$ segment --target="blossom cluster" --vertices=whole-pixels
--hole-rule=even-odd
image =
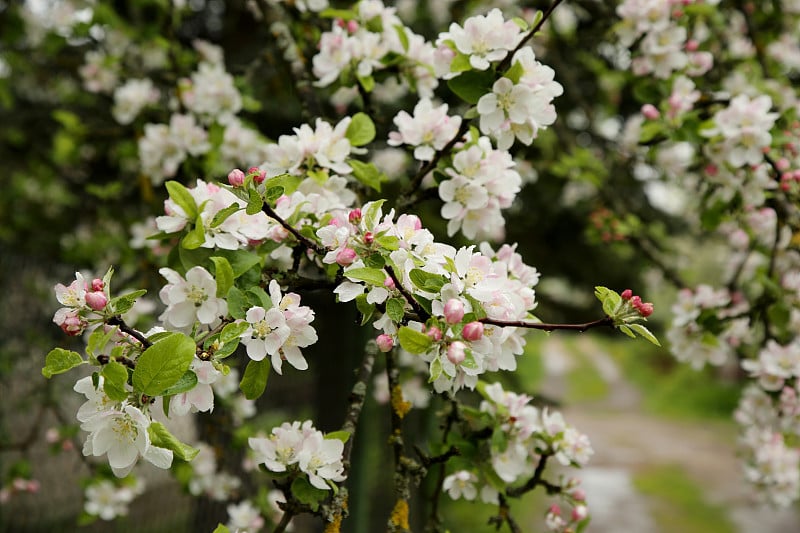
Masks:
[[[315,429],[311,421],[286,423],[273,429],[269,437],[254,437],[247,440],[254,453],[254,460],[259,465],[263,464],[269,471],[278,473],[287,472],[299,472],[306,475],[312,486],[324,490],[330,490],[331,483],[340,482],[345,480],[342,458],[345,443],[337,438],[328,438],[321,432]]]
[[[129,504],[138,496],[144,493],[146,486],[142,479],[131,480],[126,479],[122,484],[108,479],[103,479],[88,485],[85,490],[85,499],[84,509],[87,514],[98,517],[103,520],[109,521],[121,516],[127,516],[129,509]]]
[[[126,477],[141,458],[162,469],[170,468],[173,458],[173,451],[153,445],[148,430],[152,420],[141,409],[125,401],[115,402],[109,398],[103,389],[104,378],[100,377],[96,388],[90,376],[76,382],[74,389],[86,397],[86,402],[78,409],[77,418],[81,423],[81,429],[88,432],[83,449],[83,454],[87,456],[98,456],[107,455],[109,464],[116,477]]]
[[[109,300],[108,289],[104,280],[97,278],[88,283],[80,272],[75,272],[76,279],[68,286],[58,283],[55,288],[57,300],[64,306],[56,311],[53,320],[67,335],[76,336],[83,333],[88,324],[87,316],[93,312],[100,312],[105,308]]]

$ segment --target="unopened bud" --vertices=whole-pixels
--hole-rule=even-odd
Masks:
[[[85,324],[81,318],[76,315],[68,316],[60,325],[63,332],[70,336],[76,336],[82,333],[84,329]]]
[[[428,328],[426,332],[429,338],[436,342],[440,341],[442,338],[442,334],[441,330],[437,327],[435,326],[431,326],[433,327]]]
[[[387,276],[385,279],[383,284],[386,288],[390,290],[394,290],[396,288],[396,284],[392,278]]]
[[[459,365],[462,361],[463,362],[466,356],[465,352],[466,346],[463,342],[455,341],[448,347],[446,355],[448,360],[455,365]]]
[[[368,231],[364,234],[363,239],[365,244],[370,245],[374,242],[374,234]]]
[[[653,303],[646,302],[641,304],[637,308],[637,309],[641,316],[645,317],[649,317],[654,311],[654,307]]]
[[[586,499],[586,495],[584,490],[580,488],[576,488],[573,492],[572,490],[571,496],[577,501],[583,501]]]
[[[355,208],[349,212],[348,217],[349,222],[353,224],[358,224],[360,221],[362,217],[362,213],[360,209],[359,208]]]
[[[391,351],[394,345],[394,339],[389,335],[385,334],[381,334],[376,338],[376,342],[380,351],[385,353]]]
[[[103,292],[99,291],[93,291],[85,294],[85,300],[88,306],[92,309],[96,311],[101,311],[107,306],[108,300],[106,296]]]
[[[250,167],[248,170],[248,174],[254,174],[254,182],[257,184],[261,184],[266,178],[266,172],[261,170],[257,167]]]
[[[630,289],[625,289],[620,295],[622,299],[626,300],[630,300],[633,295],[632,290]]]
[[[91,285],[91,290],[94,291],[101,291],[105,288],[105,284],[102,279],[98,278],[96,278],[92,280]]]
[[[336,263],[342,266],[347,266],[353,263],[357,256],[356,252],[350,248],[344,248],[336,254]]]
[[[656,107],[651,104],[644,104],[641,109],[641,113],[643,114],[645,118],[652,120],[656,119],[660,117],[660,112]]]
[[[473,321],[465,325],[462,331],[462,336],[465,340],[470,341],[477,341],[481,339],[483,335],[484,329],[483,323],[477,321]]]
[[[346,28],[347,26],[347,30],[350,34],[355,33],[358,29],[359,25],[358,25],[357,21],[351,19],[351,20],[347,21]]]
[[[465,314],[463,301],[456,298],[451,298],[446,303],[444,307],[444,316],[446,321],[450,324],[454,324],[460,322]]]
[[[245,175],[243,171],[237,168],[233,170],[228,174],[227,178],[230,185],[235,187],[239,187],[243,185],[245,180]]]

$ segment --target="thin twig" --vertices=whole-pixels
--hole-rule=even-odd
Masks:
[[[142,333],[128,326],[120,315],[115,315],[107,320],[107,324],[111,326],[117,326],[120,331],[129,335],[141,343],[143,348],[146,349],[153,345]]]
[[[544,13],[540,20],[518,44],[514,50],[508,54],[498,66],[497,71],[505,71],[510,65],[510,63],[515,53],[521,49],[541,28],[551,15],[555,9],[563,0],[555,0]]]
[[[327,252],[325,248],[312,241],[303,235],[295,228],[277,214],[267,202],[264,202],[262,209],[265,214],[276,221],[285,229],[307,248],[319,255],[323,255]]]
[[[386,264],[385,269],[394,283],[397,289],[410,305],[421,321],[426,321],[431,315],[425,310],[419,304],[403,285],[391,266],[387,265]]]
[[[536,322],[532,322],[523,320],[515,321],[507,321],[492,319],[488,317],[478,320],[483,323],[503,327],[516,327],[541,330],[548,332],[558,330],[570,330],[584,332],[590,329],[598,327],[613,327],[614,323],[613,318],[608,315],[603,318],[590,322],[579,324],[556,324]]]

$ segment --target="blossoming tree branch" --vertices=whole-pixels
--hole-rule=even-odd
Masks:
[[[122,78],[126,50],[112,42],[114,18],[98,9],[106,29],[80,71],[87,91],[111,95],[113,118],[122,126],[137,124],[136,162],[149,187],[167,190],[163,214],[142,226],[139,246],[159,251],[163,284],[157,295],[164,307],[156,327],[139,331],[130,317],[147,291],[133,287],[113,292],[113,270],[55,286],[60,307],[53,320],[68,335],[87,339],[83,352],[57,347],[47,354],[42,374],[47,378],[85,366],[91,371],[73,386],[86,400],[76,414],[83,435],[82,455],[107,463],[113,476],[98,475],[87,490],[87,513],[107,520],[122,514],[141,487],[124,481],[141,459],[158,468],[189,471],[189,491],[227,502],[242,487],[240,479],[219,469],[213,451],[204,443],[183,443],[170,430],[171,420],[226,404],[239,419],[250,417],[272,374],[308,370],[316,364],[303,350],[318,342],[316,311],[303,302],[307,289],[330,290],[340,304],[354,306],[372,339],[365,345],[339,431],[322,433],[311,420],[288,421],[248,437],[249,459],[269,487],[270,509],[242,496],[228,507],[229,522],[217,531],[258,530],[267,514],[274,531],[285,531],[298,514],[315,515],[330,532],[342,530],[350,508],[347,478],[368,386],[383,386],[391,435],[393,502],[385,523],[388,531],[408,531],[412,490],[433,485],[427,526],[434,531],[447,530],[438,511],[440,498],[479,500],[496,508],[493,525],[522,532],[508,502],[537,489],[555,500],[544,515],[550,531],[581,531],[590,515],[577,471],[593,454],[589,439],[553,409],[531,405],[531,396],[504,390],[491,374],[515,371],[530,330],[580,332],[606,327],[659,344],[645,324],[654,306],[631,291],[596,287],[597,313],[582,323],[547,323],[534,314],[539,271],[525,263],[514,244],[502,244],[505,216],[523,186],[524,150],[560,124],[554,102],[564,91],[557,71],[538,60],[534,48],[550,24],[553,38],[601,8],[591,1],[562,6],[560,0],[517,18],[486,8],[428,40],[403,22],[396,8],[365,0],[345,9],[330,8],[325,0],[290,3],[261,0],[250,4],[253,19],[271,22],[308,121],[270,142],[239,117],[251,102],[226,70],[223,49],[203,41],[193,45],[194,72],[169,85],[170,77]],[[799,498],[800,390],[798,206],[797,90],[781,74],[796,78],[800,65],[796,35],[800,3],[784,0],[757,15],[751,2],[625,0],[604,17],[617,17],[605,60],[631,80],[636,104],[624,123],[586,133],[594,142],[616,147],[607,160],[578,146],[552,166],[554,174],[584,173],[591,193],[614,172],[633,168],[653,204],[696,212],[695,228],[727,238],[731,250],[722,286],[689,289],[644,221],[598,211],[593,220],[603,241],[628,239],[672,281],[682,286],[668,338],[674,355],[699,367],[733,361],[753,378],[737,411],[747,455],[747,475],[773,502],[786,505]],[[408,410],[426,405],[431,393],[441,397],[440,432],[424,449],[405,442]],[[436,202],[449,242],[438,239],[415,210],[422,202]],[[141,114],[168,101],[172,113],[165,123],[142,122]],[[318,93],[342,113],[335,121],[313,115]],[[180,180],[181,169],[202,158],[208,179]],[[412,158],[397,184],[389,176],[390,157]],[[388,117],[378,111],[404,94],[414,103]],[[313,57],[303,56],[304,27],[315,30]],[[592,102],[584,101],[569,120],[594,118]],[[690,190],[677,208],[663,201]],[[731,22],[743,30],[733,37],[726,28]],[[779,32],[767,23],[782,15]],[[620,195],[611,195],[610,206],[622,206]],[[372,375],[376,363],[386,370],[383,376]],[[235,360],[247,361],[240,375]]]

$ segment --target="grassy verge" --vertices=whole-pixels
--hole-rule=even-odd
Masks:
[[[687,533],[735,533],[736,529],[721,506],[714,505],[705,500],[702,489],[679,467],[663,465],[651,467],[634,475],[633,483],[637,490],[648,498],[651,513],[660,530],[666,533],[676,532]]]

